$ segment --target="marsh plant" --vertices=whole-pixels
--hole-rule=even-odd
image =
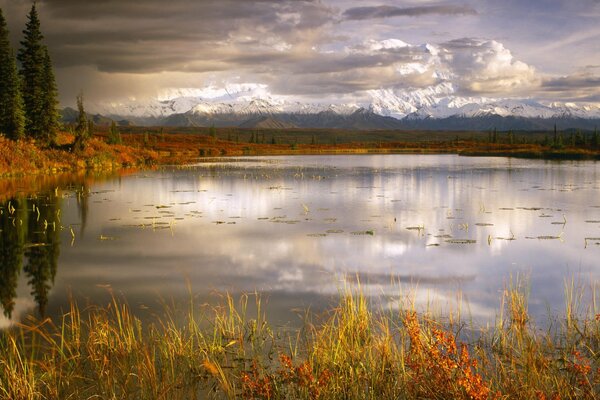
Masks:
[[[600,315],[595,314],[594,288],[588,305],[584,304],[584,291],[571,283],[566,288],[567,307],[563,319],[551,319],[544,330],[534,325],[527,310],[527,287],[516,280],[505,291],[497,324],[492,328],[478,330],[463,321],[459,313],[438,318],[428,311],[418,312],[413,301],[405,300],[400,307],[387,309],[371,305],[368,297],[358,288],[342,291],[336,305],[322,315],[306,314],[304,328],[297,330],[274,329],[270,327],[260,295],[243,296],[237,301],[225,295],[219,307],[198,307],[191,301],[185,322],[179,321],[170,310],[152,323],[141,323],[126,303],[115,298],[106,306],[81,309],[74,300],[69,309],[58,321],[30,319],[2,333],[0,344],[0,397],[7,399],[84,398],[147,399],[237,398],[254,399],[423,399],[547,399],[596,398],[600,385],[599,367]]]

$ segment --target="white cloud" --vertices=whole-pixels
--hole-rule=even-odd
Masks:
[[[510,94],[539,86],[540,80],[534,67],[530,66],[523,62],[515,59],[510,51],[501,43],[495,40],[462,39],[449,42],[442,45],[446,51],[442,58],[443,62],[453,74],[454,78],[461,89],[469,92],[480,93],[501,93]]]

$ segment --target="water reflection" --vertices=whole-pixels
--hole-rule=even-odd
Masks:
[[[14,197],[4,202],[0,207],[2,212],[0,238],[0,273],[2,277],[0,288],[0,298],[5,317],[10,318],[14,310],[20,274],[24,274],[32,296],[35,301],[39,313],[44,316],[49,293],[55,279],[60,251],[60,199],[54,191],[50,191],[33,197]]]
[[[37,197],[13,196],[14,215],[7,214],[8,201],[4,202],[2,219],[2,304],[6,314],[34,299],[39,310],[53,316],[66,309],[68,293],[91,304],[107,302],[112,293],[122,294],[135,309],[160,313],[159,300],[188,302],[188,283],[198,301],[213,301],[212,293],[227,291],[236,294],[258,290],[270,298],[271,315],[280,322],[291,319],[290,309],[326,306],[348,279],[359,278],[368,293],[386,302],[406,290],[424,305],[436,298],[443,307],[462,304],[472,317],[490,320],[498,309],[501,291],[512,274],[525,273],[530,278],[532,312],[539,316],[562,308],[564,279],[575,275],[596,283],[600,275],[598,240],[585,240],[600,237],[599,164],[592,162],[561,163],[493,158],[465,158],[454,156],[341,156],[251,158],[100,179],[74,179]],[[24,225],[11,225],[19,218]]]

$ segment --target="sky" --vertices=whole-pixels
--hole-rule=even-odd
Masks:
[[[241,84],[259,85],[269,93],[303,101],[361,101],[373,90],[411,90],[450,86],[452,95],[499,98],[531,98],[548,101],[600,103],[600,0],[466,0],[462,1],[396,0],[260,0],[38,0],[37,5],[44,35],[54,63],[62,105],[71,105],[80,91],[92,102],[107,102],[163,96],[179,88],[218,90]],[[32,0],[0,0],[0,5],[7,20],[14,46],[18,45]]]

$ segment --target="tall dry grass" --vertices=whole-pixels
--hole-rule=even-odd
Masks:
[[[566,286],[566,309],[564,318],[550,320],[545,329],[535,326],[528,313],[526,285],[516,280],[506,289],[497,325],[492,328],[464,334],[460,316],[449,319],[418,312],[410,301],[396,310],[372,307],[359,288],[346,290],[341,294],[337,305],[323,315],[307,314],[304,328],[297,331],[274,330],[268,323],[260,296],[243,296],[237,301],[227,295],[220,306],[200,309],[191,301],[185,322],[176,321],[172,311],[150,324],[144,324],[133,315],[126,303],[115,299],[108,306],[80,311],[75,301],[59,321],[30,320],[0,335],[0,399],[184,399],[223,398],[270,399],[539,399],[596,399],[600,386],[600,316],[596,314],[594,290],[586,303],[582,288],[570,281]]]

